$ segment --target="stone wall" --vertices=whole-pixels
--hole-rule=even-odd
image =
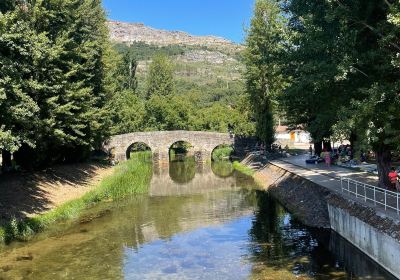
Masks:
[[[118,161],[123,161],[127,159],[127,154],[131,145],[135,143],[144,143],[153,151],[153,158],[157,161],[163,162],[169,160],[169,148],[175,143],[179,141],[183,141],[191,144],[197,161],[205,161],[211,159],[211,153],[216,147],[223,144],[228,145],[234,145],[234,136],[227,133],[204,132],[188,131],[159,131],[157,132],[138,132],[120,135],[112,137],[109,142],[105,143],[104,148],[107,152],[113,154]]]

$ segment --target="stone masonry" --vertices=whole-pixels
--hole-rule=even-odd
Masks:
[[[138,143],[144,143],[153,151],[153,160],[160,162],[169,162],[169,148],[175,143],[179,141],[183,141],[191,144],[197,161],[199,162],[203,162],[211,159],[211,153],[219,145],[234,145],[234,135],[226,133],[205,132],[189,131],[157,131],[155,132],[138,132],[113,136],[104,146],[104,148],[108,153],[113,155],[117,161],[123,161],[128,159],[131,145]]]

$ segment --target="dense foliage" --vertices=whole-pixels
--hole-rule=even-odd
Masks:
[[[200,49],[196,47],[172,46],[160,47],[138,43],[131,45],[110,45],[105,15],[100,0],[7,0],[0,3],[0,149],[2,153],[3,170],[9,170],[13,165],[29,168],[60,162],[70,162],[85,159],[105,141],[110,135],[137,131],[186,129],[191,130],[212,130],[224,132],[232,130],[240,134],[251,134],[253,130],[252,115],[247,106],[248,101],[240,79],[233,80],[231,72],[238,64],[216,66],[199,63],[190,64],[174,59],[188,51]],[[138,72],[139,62],[147,62],[144,70]],[[203,77],[200,72],[209,75]]]
[[[189,130],[231,132],[243,135],[251,135],[254,131],[253,115],[249,107],[249,100],[242,82],[238,80],[231,80],[228,75],[229,65],[216,65],[203,62],[187,63],[177,60],[176,57],[197,48],[192,47],[176,46],[158,47],[141,43],[136,43],[129,46],[117,44],[114,48],[121,56],[131,55],[136,61],[135,65],[142,64],[141,70],[136,71],[137,88],[127,91],[115,98],[118,102],[114,107],[119,111],[115,113],[113,133],[117,134],[138,131],[165,130]],[[119,67],[126,68],[125,63],[120,63]],[[204,71],[210,71],[206,76],[202,75]],[[225,78],[215,78],[217,76]]]
[[[78,0],[59,1],[53,0],[50,6],[46,1],[17,1],[14,8],[0,15],[0,148],[3,152],[3,163],[10,164],[10,153],[14,153],[15,160],[22,166],[32,166],[46,161],[75,160],[91,151],[99,145],[107,134],[109,112],[106,107],[109,97],[105,87],[106,57],[108,49],[108,38],[105,16],[101,6],[101,1],[89,0],[84,1]]]
[[[285,29],[285,18],[282,14],[277,4],[272,1],[256,1],[254,12],[250,28],[247,35],[245,57],[246,71],[245,75],[247,92],[249,93],[252,107],[254,111],[257,127],[256,131],[259,138],[269,146],[274,142],[274,136],[273,101],[282,91],[285,86],[285,81],[282,75],[282,66],[279,60],[279,56],[287,39]]]
[[[272,0],[257,0],[254,19],[259,18],[257,26],[262,26],[270,31],[262,36],[253,36],[255,23],[253,23],[248,40],[255,40],[254,45],[258,47],[268,44],[269,37],[275,40],[274,47],[261,52],[254,58],[261,59],[260,65],[268,65],[268,76],[279,72],[284,77],[286,84],[284,88],[280,88],[277,97],[281,109],[285,111],[288,124],[294,126],[302,126],[310,132],[316,145],[316,152],[322,149],[321,143],[325,141],[325,147],[330,149],[330,140],[346,139],[351,141],[355,150],[372,149],[376,153],[381,185],[388,185],[387,176],[390,167],[391,153],[399,148],[400,123],[399,66],[400,41],[399,16],[400,5],[398,1],[386,0],[351,0],[347,1],[307,0],[276,1]],[[288,20],[282,32],[282,19],[270,15],[274,11]],[[259,123],[270,122],[271,116],[265,116]],[[260,102],[260,94],[252,96],[252,101]],[[280,48],[282,40],[281,34],[289,34],[284,38],[285,46]],[[274,78],[267,83],[273,86],[279,79]],[[269,12],[260,12],[261,7],[268,7]],[[263,72],[254,77],[268,77]],[[276,57],[278,62],[269,64]]]

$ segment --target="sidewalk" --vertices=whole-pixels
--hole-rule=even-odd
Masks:
[[[378,186],[378,176],[374,174],[363,171],[359,171],[354,169],[348,168],[332,165],[329,167],[324,164],[326,163],[312,164],[308,164],[304,161],[310,156],[307,154],[296,156],[292,156],[288,158],[283,158],[279,160],[303,168],[331,177],[335,178],[339,178],[342,176],[357,181],[375,186]]]
[[[362,194],[364,194],[368,199],[368,201],[347,192],[342,192],[342,189],[340,179],[341,176],[363,183],[369,184],[375,186],[379,185],[377,176],[366,172],[353,170],[336,166],[327,167],[323,162],[317,165],[313,164],[306,164],[305,160],[309,155],[301,155],[283,159],[271,160],[270,163],[288,171],[296,175],[304,178],[312,182],[327,188],[347,198],[368,206],[375,209],[379,213],[384,216],[389,216],[399,221],[400,217],[396,210],[388,208],[385,211],[385,207],[380,205],[375,205],[371,200],[375,197],[377,201],[384,203],[386,197],[382,194],[367,190],[364,193],[362,186],[360,186]],[[391,197],[387,199],[387,203],[394,207],[396,207],[398,203],[399,197]]]

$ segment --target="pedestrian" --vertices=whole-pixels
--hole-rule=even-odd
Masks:
[[[324,157],[326,165],[326,166],[330,167],[331,165],[331,156],[330,152],[329,152],[324,149]]]
[[[309,150],[310,158],[313,154],[313,149],[311,144],[309,147]]]
[[[400,186],[398,180],[398,174],[395,169],[396,168],[392,167],[391,170],[388,175],[390,183],[391,183],[391,187],[392,189],[396,189],[398,191],[400,190]]]

